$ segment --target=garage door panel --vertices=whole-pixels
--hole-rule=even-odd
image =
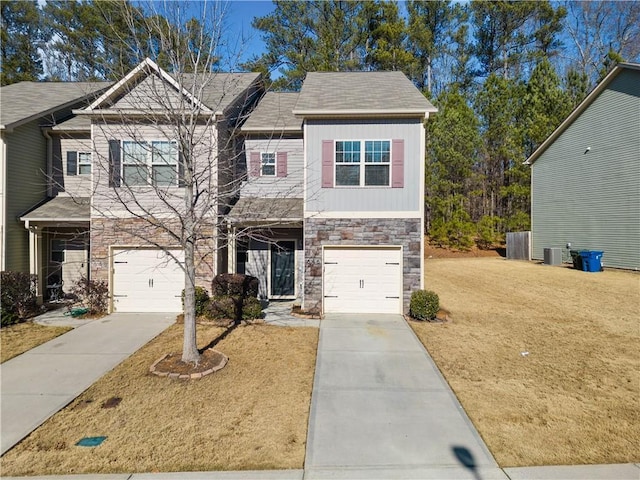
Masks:
[[[323,274],[324,312],[361,313],[401,313],[402,307],[400,300],[401,292],[401,265],[402,251],[400,247],[372,248],[326,248],[324,252],[324,270]]]
[[[162,250],[152,249],[115,249],[113,259],[113,290],[114,310],[120,312],[182,312],[181,294],[184,284],[184,274],[182,268],[172,257]],[[184,257],[182,250],[171,250],[172,255],[182,262]]]

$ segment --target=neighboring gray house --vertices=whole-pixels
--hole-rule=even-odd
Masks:
[[[570,115],[525,162],[531,166],[532,224],[532,258],[543,259],[543,248],[550,247],[580,249],[604,250],[604,266],[640,270],[640,64],[618,64]]]
[[[48,184],[51,171],[47,169],[47,157],[54,146],[48,134],[50,127],[56,125],[72,115],[72,109],[85,105],[111,84],[103,82],[83,83],[65,83],[21,82],[0,88],[0,270],[22,271],[27,273],[30,269],[29,250],[29,234],[19,217],[36,205],[45,201],[51,194]],[[32,238],[39,233],[32,230]]]
[[[261,278],[261,295],[266,298],[298,298],[304,310],[322,312],[375,312],[400,313],[407,309],[411,292],[423,286],[423,216],[425,135],[424,122],[436,110],[401,72],[308,73],[299,94],[268,94],[249,118],[242,130],[246,133],[247,180],[238,202],[229,214],[231,235],[250,234],[250,242],[239,240],[231,267]]]

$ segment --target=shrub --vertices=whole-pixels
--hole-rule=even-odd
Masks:
[[[244,300],[242,307],[242,320],[253,320],[257,319],[262,318],[262,306],[261,301],[254,297],[249,297]]]
[[[196,316],[205,315],[210,299],[209,295],[206,289],[200,286],[195,286],[195,312]],[[182,293],[182,304],[184,308],[185,291],[183,288]]]
[[[71,289],[71,294],[77,297],[88,310],[88,314],[95,315],[106,313],[108,306],[108,299],[109,299],[107,282],[91,280],[83,276],[77,281]]]
[[[10,325],[26,319],[37,310],[36,284],[37,276],[21,272],[12,272],[8,271],[0,273],[1,308],[0,306],[1,324],[3,326]]]
[[[257,297],[258,293],[259,282],[257,278],[252,276],[240,274],[223,273],[216,275],[212,282],[212,288],[213,296],[217,297],[228,296],[235,296],[243,298],[248,297]]]
[[[218,320],[230,319],[235,320],[236,318],[236,304],[233,298],[228,296],[223,296],[221,297],[215,297],[210,300],[206,312],[206,316],[211,319]]]
[[[231,319],[238,323],[242,320],[254,320],[262,317],[262,306],[260,301],[254,297],[249,297],[240,301],[239,297],[222,296],[212,298],[209,302],[206,314],[208,318],[215,320],[224,320]]]
[[[435,318],[439,308],[439,297],[434,291],[418,290],[412,293],[410,301],[410,314],[413,318],[421,320],[430,320]]]

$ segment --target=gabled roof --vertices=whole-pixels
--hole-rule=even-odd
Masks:
[[[624,70],[631,70],[640,71],[640,64],[634,63],[620,63],[613,68],[607,75],[587,96],[571,113],[529,157],[524,163],[531,166],[555,141],[583,112],[607,87],[611,82],[615,78]]]
[[[429,113],[434,113],[438,111],[402,72],[394,71],[380,71],[376,72],[309,72],[302,85],[298,101],[293,113],[302,117],[317,116],[395,116],[418,116],[427,117]]]
[[[35,119],[43,117],[82,101],[91,99],[110,86],[113,82],[21,82],[9,85],[0,88],[0,130],[10,130]]]
[[[110,108],[114,100],[120,97],[135,86],[142,79],[150,75],[156,75],[200,109],[202,114],[222,114],[239,96],[253,85],[259,83],[261,73],[224,73],[171,75],[150,59],[147,58],[113,86],[87,108],[75,113],[92,113],[98,111],[102,114],[109,111],[120,113],[117,108]]]
[[[256,132],[260,133],[281,132],[302,132],[302,120],[293,114],[293,109],[298,99],[299,92],[267,92],[250,115],[240,130],[244,132]]]

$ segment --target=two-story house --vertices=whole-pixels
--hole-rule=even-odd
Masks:
[[[30,246],[33,273],[70,285],[81,275],[108,282],[113,311],[181,311],[180,294],[184,285],[184,223],[197,218],[200,235],[196,246],[196,283],[209,288],[212,278],[221,271],[241,272],[259,277],[262,299],[297,299],[308,312],[378,312],[401,313],[407,309],[411,292],[423,286],[423,216],[425,133],[424,122],[436,110],[401,72],[309,73],[299,93],[263,92],[261,77],[255,73],[172,76],[147,59],[88,106],[74,110],[76,116],[52,126],[43,132],[50,138],[48,200],[22,216],[25,226],[35,232]],[[189,191],[194,195],[195,217],[189,210]]]
[[[65,292],[82,275],[108,282],[113,311],[180,311],[185,278],[183,267],[184,223],[190,216],[185,198],[188,178],[196,199],[192,203],[200,239],[196,246],[196,283],[209,288],[214,274],[226,268],[226,255],[217,254],[223,247],[217,233],[218,216],[225,212],[233,183],[235,156],[235,130],[262,93],[261,75],[257,73],[238,73],[186,74],[174,78],[148,58],[87,106],[73,111],[76,116],[51,128],[47,133],[52,137],[52,151],[48,159],[52,173],[49,181],[50,199],[21,217],[30,229],[41,227],[30,251],[34,269],[50,288],[62,281]]]
[[[52,126],[64,121],[72,115],[72,109],[85,105],[111,84],[106,82],[89,82],[79,83],[57,82],[53,83],[21,82],[0,88],[0,270],[29,272],[30,267],[29,234],[19,216],[51,197],[51,192],[46,188],[53,173],[48,168],[46,159],[54,147],[52,138],[49,134]]]
[[[400,313],[407,309],[411,292],[423,285],[423,220],[425,135],[424,120],[436,110],[401,72],[308,73],[299,93],[268,93],[244,124],[247,179],[238,202],[230,212],[230,235],[237,238],[231,251],[229,267],[258,277],[261,281],[261,296],[269,299],[298,298],[304,310],[322,312],[377,312]]]

